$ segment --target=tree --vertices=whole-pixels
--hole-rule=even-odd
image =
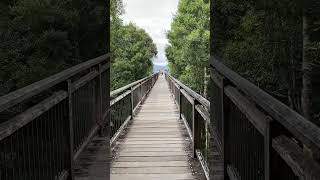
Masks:
[[[155,45],[151,37],[142,29],[131,23],[124,25],[120,16],[123,12],[124,14],[122,1],[118,0],[111,0],[111,50],[113,57],[112,65],[111,70],[111,81],[112,89],[116,89],[128,84],[132,82],[143,78],[151,74],[152,68],[152,58],[157,54],[157,50]]]
[[[212,54],[220,59],[229,67],[264,90],[306,117],[308,119],[319,119],[320,106],[318,105],[320,101],[319,90],[319,81],[316,77],[319,73],[319,20],[316,18],[319,17],[319,3],[315,1],[307,1],[302,5],[302,1],[276,0],[265,1],[233,0],[214,0],[214,11],[212,25],[213,31],[212,48]],[[304,7],[304,21],[302,7]]]
[[[105,37],[105,1],[99,0],[86,1],[58,0],[17,0],[13,1],[4,1],[0,3],[0,8],[5,10],[0,19],[0,95],[7,93],[49,76],[79,63],[98,56],[105,53],[106,46]]]
[[[320,13],[319,9],[320,5],[318,1],[311,0],[304,3],[303,10],[303,47],[302,70],[302,93],[301,98],[303,115],[308,119],[320,125],[320,117],[319,119],[320,109],[319,103],[320,96],[317,90],[319,90],[319,82],[318,77],[320,68],[320,61],[319,57],[320,53],[320,21],[319,17]]]
[[[171,25],[171,29],[168,33],[169,45],[166,49],[166,54],[169,64],[170,73],[196,91],[204,95],[206,94],[207,70],[209,55],[209,39],[210,35],[209,28],[209,2],[201,0],[181,0],[178,7],[178,11],[173,20]]]

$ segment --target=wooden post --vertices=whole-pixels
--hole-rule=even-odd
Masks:
[[[140,92],[139,97],[139,101],[142,102],[142,96],[143,98],[142,93],[142,82],[140,82],[139,85],[139,92],[140,90],[139,94]]]
[[[193,137],[192,142],[192,156],[193,158],[197,157],[195,155],[195,140],[196,142],[195,135],[195,116],[194,111],[195,113],[194,109],[195,111],[195,101],[193,101],[192,108],[192,128],[191,126],[192,130],[192,139]]]
[[[270,180],[270,159],[272,150],[271,143],[271,135],[270,130],[272,119],[269,117],[267,117],[265,123],[266,123],[266,127],[264,137],[264,151],[265,171],[265,180]]]
[[[181,93],[182,95],[181,91],[181,87],[179,85],[179,119],[182,119],[181,112],[182,112],[181,99]]]
[[[196,152],[197,148],[198,149],[200,145],[200,136],[199,121],[196,117],[198,116],[196,114],[197,112],[195,108],[197,103],[197,100],[194,100],[193,106],[192,108],[193,120],[192,118],[193,122],[193,156],[196,157],[197,157]]]
[[[102,118],[103,114],[102,109],[102,92],[101,75],[101,64],[99,64],[98,67],[98,73],[99,73],[96,80],[96,106],[97,112],[96,123],[99,127],[99,133],[101,136],[104,132],[104,123]]]
[[[134,99],[133,94],[133,88],[131,85],[130,89],[131,93],[130,91],[131,99],[131,120],[133,118],[134,110],[134,106],[133,97]]]
[[[69,153],[70,157],[69,162],[69,173],[68,180],[72,180],[73,178],[73,155],[74,157],[73,148],[73,129],[73,116],[72,99],[72,84],[71,80],[69,80],[67,81],[68,87],[68,105],[69,115],[68,113],[69,119]]]
[[[220,96],[221,100],[221,115],[222,131],[221,135],[222,137],[221,141],[222,145],[222,152],[224,164],[224,178],[227,179],[228,179],[227,167],[228,165],[228,159],[227,152],[229,147],[228,144],[229,143],[227,140],[227,133],[228,129],[226,128],[228,122],[227,122],[225,117],[228,116],[228,105],[227,99],[224,92],[224,87],[226,86],[226,82],[224,77],[222,77],[221,82],[221,92]]]

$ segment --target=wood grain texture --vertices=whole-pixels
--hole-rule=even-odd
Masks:
[[[142,180],[151,179],[149,180],[166,179],[174,180],[177,179],[195,179],[192,173],[191,166],[188,160],[187,143],[191,141],[186,135],[185,128],[182,128],[183,124],[181,120],[179,120],[179,112],[170,93],[169,88],[164,76],[160,76],[157,82],[144,103],[145,104],[140,105],[140,111],[134,118],[131,125],[128,127],[126,137],[122,141],[118,142],[119,149],[116,156],[111,165],[111,180],[133,180],[137,179]]]

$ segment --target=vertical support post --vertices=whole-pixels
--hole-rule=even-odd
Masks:
[[[111,120],[110,101],[110,84],[111,86],[110,79],[110,67],[111,57],[110,59],[107,63],[109,64],[109,67],[106,80],[107,87],[104,88],[107,88],[106,93],[106,95],[107,115],[106,119],[103,120],[106,122],[106,132],[103,134],[106,136],[105,138],[107,142],[106,145],[107,145],[106,150],[107,165],[106,170],[107,168],[106,175],[107,173],[106,179],[109,180],[110,178],[110,165],[111,159],[110,141],[110,135],[111,129],[110,124]],[[110,3],[109,1],[107,2]],[[107,4],[109,5],[111,4]],[[111,6],[107,6],[109,7]],[[108,13],[110,13],[109,11]]]
[[[142,96],[143,98],[142,93],[142,82],[140,82],[139,85],[139,101],[142,102]]]
[[[98,75],[96,81],[96,108],[97,112],[96,123],[99,127],[99,135],[100,133],[101,137],[104,132],[104,123],[102,118],[103,114],[102,109],[102,91],[101,74],[101,64],[99,64],[98,67]]]
[[[222,138],[221,140],[222,146],[222,150],[224,163],[224,175],[225,179],[230,179],[227,177],[229,177],[227,172],[228,160],[227,152],[228,150],[228,143],[226,134],[227,134],[226,122],[225,117],[227,114],[227,108],[228,104],[226,101],[226,99],[224,93],[225,81],[224,77],[222,77],[221,82],[221,92],[220,96],[221,100],[221,116],[222,130],[221,134]]]
[[[67,81],[68,87],[68,103],[69,115],[68,113],[69,119],[69,124],[68,122],[69,128],[69,157],[70,155],[69,162],[69,173],[68,180],[72,180],[73,178],[73,158],[74,154],[73,149],[73,115],[72,98],[72,84],[71,80],[69,80]]]
[[[215,158],[216,157],[214,153],[215,147],[216,149],[217,140],[213,135],[217,128],[215,128],[216,120],[214,117],[214,99],[212,98],[210,98],[210,118],[209,131],[210,135],[209,144],[208,157],[209,175],[210,179],[215,180],[214,177],[217,171],[215,171],[210,167],[214,167],[216,163]],[[212,73],[210,73],[210,78],[209,85],[211,86],[210,91],[208,91],[210,97],[213,97],[213,80]],[[222,179],[224,179],[223,177]]]
[[[265,180],[270,180],[270,156],[272,151],[271,150],[271,138],[270,127],[272,120],[271,118],[267,117],[265,122],[266,124],[266,126],[264,138],[264,159],[265,163],[264,165],[265,171],[264,169],[265,175]]]
[[[182,114],[181,116],[182,112],[182,107],[181,104],[182,106],[181,101],[182,92],[181,94],[181,88],[179,85],[179,119],[182,119]]]
[[[131,120],[133,118],[134,112],[134,105],[133,98],[134,100],[133,93],[133,88],[131,85],[130,89],[131,93],[130,91],[131,99]]]
[[[196,155],[196,151],[199,146],[199,127],[198,120],[196,118],[196,108],[195,110],[196,102],[198,102],[194,99],[192,107],[192,112],[193,132],[192,130],[193,134],[193,156],[195,159]]]

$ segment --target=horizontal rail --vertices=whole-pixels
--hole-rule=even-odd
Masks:
[[[74,162],[93,136],[97,135],[98,130],[109,129],[106,125],[106,119],[101,115],[109,113],[110,93],[110,69],[110,55],[108,54],[93,59],[72,67],[61,72],[5,95],[0,98],[0,114],[10,114],[6,119],[1,119],[0,126],[0,176],[9,179],[18,179],[22,177],[29,179],[70,179],[73,175],[73,166]]]
[[[211,67],[213,68],[230,81],[240,90],[244,93],[249,97],[272,117],[283,125],[301,141],[303,141],[305,145],[309,146],[311,148],[315,148],[320,149],[320,129],[314,124],[307,120],[299,114],[292,109],[259,88],[228,68],[220,62],[212,57],[211,62]]]
[[[185,85],[178,80],[174,78],[174,77],[169,74],[166,74],[171,80],[172,81],[177,84],[174,86],[179,85],[176,87],[180,87],[180,88],[185,90],[189,95],[195,99],[207,109],[210,109],[210,102],[206,99],[194,91],[190,88]]]
[[[64,91],[60,91],[46,99],[34,106],[24,112],[9,120],[1,124],[0,125],[0,141],[14,133],[19,129],[27,124],[36,118],[40,116],[54,106],[63,100],[67,98],[68,94]]]
[[[287,164],[293,169],[293,173],[300,179],[311,179],[313,180],[320,179],[320,168],[318,164],[314,162],[312,158],[305,154],[301,148],[295,143],[287,137],[283,136],[278,136],[280,137],[275,138],[272,143],[272,146],[278,153]]]
[[[154,75],[149,76],[144,78],[131,83],[125,86],[115,90],[111,92],[110,96],[112,97],[112,98],[125,91],[137,85],[142,82],[143,82],[153,76]]]
[[[258,87],[242,77],[224,65],[213,57],[211,57],[210,66],[210,72],[211,76],[210,83],[212,86],[210,94],[211,113],[210,128],[214,129],[213,136],[215,137],[210,140],[210,144],[216,145],[220,146],[218,154],[223,158],[223,171],[222,175],[227,175],[231,179],[243,179],[250,180],[263,179],[267,180],[272,179],[319,179],[320,175],[320,165],[317,160],[320,156],[320,128],[306,119],[289,107],[271,96]],[[214,165],[216,160],[214,157],[209,160],[209,164]],[[211,177],[214,173],[213,170],[209,168]],[[308,156],[306,152],[311,152]]]
[[[121,133],[132,118],[133,118],[136,111],[139,106],[144,100],[146,96],[154,85],[158,77],[158,73],[152,75],[142,79],[129,84],[125,86],[111,92],[110,95],[112,99],[110,103],[111,111],[111,145],[113,145],[119,137]]]
[[[109,62],[110,54],[106,54],[80,64],[72,67],[59,73],[32,84],[8,94],[1,97],[0,98],[0,112],[13,106],[35,95],[40,93],[45,90],[58,84],[83,71],[92,67],[108,60]],[[104,65],[104,70],[108,69],[109,68],[109,64],[108,63]]]
[[[201,164],[201,166],[205,174],[207,179],[209,179],[208,157],[209,149],[209,136],[210,116],[210,102],[194,91],[170,75],[169,74],[165,74],[170,89],[176,101],[179,111],[180,117],[183,121],[186,128],[189,136],[192,142],[193,157],[198,158]]]

